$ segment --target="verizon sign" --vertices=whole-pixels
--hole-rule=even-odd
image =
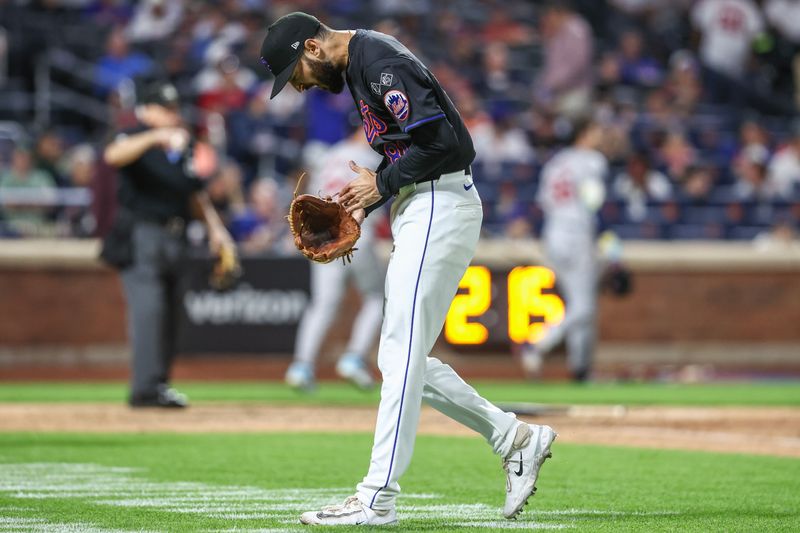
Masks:
[[[212,261],[204,256],[187,260],[182,290],[179,295],[181,313],[179,325],[179,351],[186,354],[228,353],[285,354],[293,352],[296,329],[309,300],[310,271],[308,261],[302,258],[251,257],[242,259],[244,274],[236,286],[225,292],[215,291],[207,284]]]
[[[213,290],[187,291],[183,300],[185,311],[191,323],[195,325],[210,324],[214,325],[229,324],[264,325],[287,324],[297,324],[309,300],[307,292],[302,290],[259,290],[248,284],[242,284],[234,290],[221,293]]]

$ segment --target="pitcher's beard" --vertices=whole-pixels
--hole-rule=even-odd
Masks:
[[[331,61],[315,60],[307,60],[308,63],[317,81],[317,86],[324,90],[337,94],[342,92],[345,84],[342,70],[338,69]]]

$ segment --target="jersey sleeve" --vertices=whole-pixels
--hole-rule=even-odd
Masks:
[[[372,94],[378,99],[403,132],[407,133],[417,127],[433,121],[445,118],[445,114],[437,100],[428,74],[421,68],[410,60],[402,59],[397,59],[390,61],[382,61],[370,66],[366,72],[366,81]]]

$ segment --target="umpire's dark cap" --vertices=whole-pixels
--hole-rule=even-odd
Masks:
[[[179,94],[175,86],[168,82],[162,81],[156,81],[148,84],[143,87],[140,94],[139,102],[143,104],[155,104],[172,109],[179,108],[180,100]]]
[[[291,76],[295,67],[303,52],[305,40],[314,37],[322,24],[317,18],[302,12],[294,12],[280,18],[270,26],[262,44],[261,53],[261,61],[268,70],[275,76],[275,80],[270,98],[274,98],[283,88]]]

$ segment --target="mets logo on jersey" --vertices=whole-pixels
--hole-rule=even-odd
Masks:
[[[398,121],[404,121],[408,119],[410,108],[410,104],[406,95],[402,91],[394,89],[386,93],[384,97],[384,103],[386,107]]]

